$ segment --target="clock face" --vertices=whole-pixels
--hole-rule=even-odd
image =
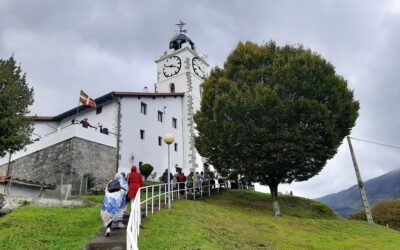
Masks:
[[[192,66],[195,74],[199,76],[200,78],[204,78],[206,74],[206,67],[203,63],[198,57],[194,57],[192,60]]]
[[[180,58],[176,56],[173,56],[166,60],[163,66],[163,73],[165,76],[166,77],[170,77],[177,74],[180,71],[181,67],[181,60]]]

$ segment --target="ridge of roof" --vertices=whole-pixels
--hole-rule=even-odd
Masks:
[[[10,176],[0,176],[0,183],[7,183],[11,181],[12,182],[18,182],[24,184],[28,184],[42,186],[46,188],[54,189],[56,188],[56,184],[54,183],[47,183],[43,182],[35,181],[30,180],[21,178],[17,178]]]
[[[43,116],[34,115],[30,116],[23,116],[29,120],[38,121],[54,121],[54,116]]]
[[[164,92],[166,93],[146,92],[130,92],[116,91],[108,93],[95,99],[96,104],[101,104],[107,101],[114,99],[115,96],[128,97],[175,97],[184,96],[185,94],[184,92],[174,93],[170,93]],[[80,105],[55,116],[24,116],[27,118],[34,121],[60,121],[65,118],[75,114],[78,107],[79,107],[79,111],[83,111],[92,108],[84,105]]]
[[[174,93],[168,93],[144,92],[111,92],[115,94],[113,95],[122,96],[157,96],[184,96],[185,93],[184,92]]]

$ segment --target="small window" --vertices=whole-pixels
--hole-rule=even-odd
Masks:
[[[98,107],[96,109],[96,115],[100,114],[101,112],[102,114],[102,106]]]
[[[161,146],[162,146],[162,137],[159,136],[158,139],[158,145]]]
[[[144,130],[140,130],[140,137],[143,141],[145,137],[145,131]]]
[[[178,144],[176,143],[174,143],[174,149],[177,153],[178,149]]]
[[[145,115],[147,114],[147,104],[143,102],[141,102],[141,113]]]
[[[170,86],[170,91],[171,93],[175,93],[175,87],[174,83],[171,83]]]
[[[139,166],[140,168],[143,164],[143,162],[139,161]]]
[[[173,128],[177,128],[177,119],[176,118],[172,118],[172,126]]]
[[[158,121],[163,122],[163,112],[159,111],[158,112]]]

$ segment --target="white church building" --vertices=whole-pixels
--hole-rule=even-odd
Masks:
[[[175,140],[170,146],[170,159],[171,172],[174,173],[176,167],[182,168],[186,175],[191,171],[202,171],[207,161],[199,155],[194,145],[194,138],[196,131],[193,116],[200,107],[203,79],[208,74],[209,68],[206,58],[198,53],[193,42],[185,33],[180,22],[180,31],[171,39],[168,50],[154,61],[157,65],[157,81],[154,86],[154,93],[146,89],[142,92],[111,92],[95,99],[97,107],[95,109],[85,106],[76,107],[56,116],[33,116],[34,131],[31,138],[36,141],[29,145],[25,149],[0,159],[0,176],[13,176],[15,180],[21,179],[58,184],[67,182],[67,174],[79,179],[85,174],[92,174],[99,179],[112,178],[116,171],[128,173],[132,165],[140,166],[145,163],[151,164],[154,168],[152,177],[156,181],[168,166],[168,155],[167,146],[163,139],[164,135],[170,133],[174,135]],[[86,118],[94,128],[84,128],[77,122]],[[47,178],[43,171],[53,172],[51,178]],[[72,151],[68,156],[61,156],[68,150]],[[68,173],[62,168],[72,168]],[[101,176],[95,173],[102,172]],[[107,167],[107,171],[102,170]]]

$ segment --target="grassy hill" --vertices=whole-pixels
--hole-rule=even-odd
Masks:
[[[273,217],[271,203],[269,195],[250,191],[231,190],[219,195],[202,200],[191,201],[183,200],[173,203],[173,210],[163,210],[149,217],[143,222],[139,242],[139,249],[146,249],[400,249],[400,233],[396,231],[377,225],[372,225],[365,222],[350,221],[340,218],[327,206],[321,203],[297,197],[281,196],[280,202],[283,215],[280,219]]]
[[[400,233],[382,226],[368,224],[367,222],[350,221],[340,218],[327,206],[321,203],[299,197],[281,196],[280,199],[283,215],[280,219],[273,217],[271,203],[269,195],[248,191],[231,190],[205,199],[193,201],[181,200],[174,203],[172,210],[163,210],[151,216],[143,222],[139,242],[140,250],[151,249],[400,249]],[[59,208],[24,206],[0,218],[0,249],[81,249],[96,233],[103,226],[99,217],[100,205],[87,207]],[[87,196],[82,198],[98,202],[102,201],[102,196]]]

